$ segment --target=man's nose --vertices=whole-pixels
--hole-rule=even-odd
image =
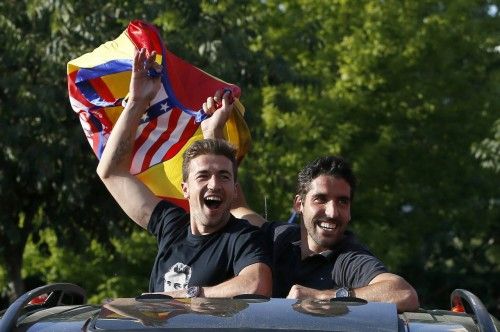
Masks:
[[[326,204],[325,213],[327,217],[332,218],[333,218],[337,217],[339,213],[339,209],[338,208],[333,200],[326,202]]]
[[[208,188],[209,189],[213,190],[219,187],[219,181],[216,175],[213,175],[209,178],[207,186]]]

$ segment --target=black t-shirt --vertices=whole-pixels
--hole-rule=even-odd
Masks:
[[[151,274],[149,291],[154,292],[160,292],[186,288],[190,286],[214,286],[239,274],[242,269],[254,263],[261,262],[271,266],[268,252],[264,247],[262,232],[256,227],[252,226],[245,220],[237,219],[232,216],[226,226],[211,235],[192,235],[189,221],[191,217],[180,208],[166,201],[161,201],[154,209],[147,229],[157,237],[158,251]]]
[[[370,252],[365,246],[358,242],[353,233],[349,231],[345,233],[344,238],[330,250],[301,259],[300,238],[300,225],[275,222],[267,222],[260,228],[264,231],[267,243],[273,243],[273,297],[286,297],[294,284],[317,289],[334,289],[340,287],[360,288],[367,285],[375,276],[388,271],[383,263]]]

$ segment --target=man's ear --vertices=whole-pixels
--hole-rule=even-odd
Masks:
[[[182,182],[181,185],[182,190],[183,194],[183,197],[186,199],[190,198],[189,197],[188,186],[186,182]]]
[[[240,192],[239,187],[239,183],[237,182],[235,182],[234,189],[235,198],[238,198],[239,195],[238,194],[239,190]]]
[[[302,212],[303,206],[302,201],[302,197],[300,195],[296,195],[294,199],[293,207],[294,207],[295,212],[297,212],[299,214],[303,213]]]

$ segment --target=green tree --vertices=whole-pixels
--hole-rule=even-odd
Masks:
[[[93,238],[109,245],[110,232],[119,232],[119,227],[109,227],[123,218],[116,206],[107,209],[100,203],[110,198],[95,178],[96,158],[89,153],[88,146],[82,138],[82,132],[77,119],[72,113],[67,99],[65,65],[68,60],[82,54],[84,50],[106,38],[104,32],[120,31],[123,27],[117,20],[95,10],[97,3],[90,7],[80,2],[36,1],[4,1],[0,6],[0,21],[2,48],[0,60],[0,148],[3,152],[0,156],[0,199],[2,203],[0,209],[0,258],[13,289],[12,298],[25,291],[21,273],[24,249],[30,233],[38,245],[45,246],[39,232],[46,228],[54,230],[60,245],[80,250]]]
[[[23,255],[29,236],[45,259],[54,247],[48,244],[44,229],[53,230],[59,246],[81,253],[95,239],[111,253],[117,248],[110,238],[123,238],[133,227],[95,176],[96,160],[86,142],[76,116],[72,112],[67,98],[65,64],[70,60],[119,35],[131,19],[141,19],[155,23],[163,29],[163,36],[169,47],[198,65],[210,69],[216,75],[225,74],[228,81],[246,76],[251,80],[253,72],[242,75],[243,69],[235,74],[235,68],[245,68],[245,61],[253,61],[248,52],[240,51],[240,38],[245,36],[245,27],[241,21],[219,18],[219,13],[228,9],[241,12],[246,8],[230,1],[226,4],[195,1],[155,1],[141,2],[109,1],[103,5],[101,1],[61,1],[40,0],[36,1],[8,1],[0,3],[0,22],[3,50],[0,56],[0,69],[4,74],[0,80],[0,147],[2,151],[0,177],[1,220],[0,225],[0,260],[5,268],[6,279],[12,286],[11,299],[25,291],[23,278],[39,272],[45,275],[44,281],[55,281],[51,276],[68,277],[76,274],[67,273],[66,260],[54,263],[58,273],[42,270],[34,266],[27,266],[22,274]],[[219,63],[228,49],[232,49],[239,60]],[[29,254],[27,259],[33,264],[45,267],[49,265],[31,259]],[[100,290],[92,289],[95,282],[90,282],[89,291]],[[232,30],[233,25],[239,25],[240,29]],[[222,36],[224,44],[231,47],[221,47]]]
[[[132,19],[144,19],[157,25],[169,49],[206,71],[242,87],[247,121],[252,131],[254,148],[242,165],[240,178],[252,206],[273,220],[286,220],[290,213],[296,174],[305,163],[322,154],[342,154],[351,160],[361,182],[353,207],[353,229],[391,268],[414,284],[424,306],[446,306],[449,294],[454,287],[470,288],[493,308],[500,296],[493,286],[500,275],[499,229],[498,150],[499,16],[493,0],[421,1],[344,1],[277,0],[257,1],[216,0],[161,1],[73,1],[4,1],[0,5],[1,48],[0,59],[0,131],[0,201],[0,259],[6,268],[5,280],[13,281],[18,294],[22,289],[20,271],[22,253],[30,233],[36,246],[29,249],[29,270],[46,274],[49,281],[76,275],[64,267],[67,259],[51,260],[55,269],[49,274],[37,267],[45,256],[34,253],[59,247],[81,250],[88,244],[95,261],[111,267],[116,263],[100,255],[121,256],[127,239],[131,224],[113,202],[95,176],[95,161],[67,101],[64,63],[117,36]],[[112,288],[119,289],[120,279],[114,278],[111,284],[95,278],[89,284],[89,293],[102,295]],[[50,227],[59,244],[48,244],[50,238],[44,230]]]
[[[133,231],[130,237],[114,238],[110,239],[115,250],[109,250],[106,245],[97,240],[91,240],[85,248],[78,252],[59,246],[57,237],[51,229],[41,230],[41,236],[44,240],[45,246],[36,245],[29,237],[25,252],[25,275],[29,278],[44,276],[42,282],[47,283],[66,281],[70,281],[83,287],[87,290],[89,303],[101,303],[105,298],[127,297],[133,297],[140,293],[148,291],[150,268],[153,263],[156,252],[156,246],[155,239],[141,229]]]
[[[392,270],[402,274],[417,287],[423,304],[444,306],[452,289],[463,286],[479,294],[492,306],[499,296],[492,286],[499,276],[498,236],[499,204],[498,176],[482,167],[471,152],[471,147],[481,141],[493,122],[499,105],[497,68],[499,53],[493,51],[498,43],[498,15],[492,15],[488,1],[463,1],[448,3],[437,1],[333,1],[327,6],[321,2],[299,1],[269,1],[267,13],[282,11],[280,20],[269,17],[262,35],[262,48],[280,58],[280,76],[274,76],[271,66],[261,91],[262,103],[261,123],[254,138],[257,155],[252,157],[248,177],[256,181],[255,190],[272,198],[271,218],[284,220],[288,217],[295,173],[308,161],[320,155],[331,153],[342,154],[351,159],[360,179],[360,188],[353,207],[353,227],[388,264]]]

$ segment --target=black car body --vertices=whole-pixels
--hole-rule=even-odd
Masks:
[[[455,290],[452,294],[452,306],[463,313],[449,310],[421,310],[414,312],[398,313],[395,305],[387,303],[369,302],[355,298],[334,299],[327,301],[310,299],[300,300],[269,298],[242,295],[234,298],[201,298],[175,299],[159,294],[147,294],[132,298],[118,298],[99,305],[85,304],[86,299],[84,290],[73,284],[54,284],[38,288],[23,295],[1,314],[0,325],[0,332],[12,331],[125,331],[192,330],[301,331],[474,331],[498,331],[500,324],[497,319],[489,314],[479,299],[470,292],[463,290]],[[43,294],[48,294],[42,304],[28,304]]]

